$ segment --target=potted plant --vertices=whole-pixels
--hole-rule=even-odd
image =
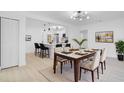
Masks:
[[[83,48],[81,47],[84,42],[88,40],[87,39],[83,39],[79,40],[75,38],[73,40],[79,45],[79,49]]]
[[[124,41],[120,40],[119,41],[115,43],[116,47],[116,51],[118,54],[118,60],[123,61],[124,61]]]

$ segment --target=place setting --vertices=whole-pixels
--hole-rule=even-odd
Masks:
[[[87,55],[89,53],[83,50],[80,50],[74,53],[77,55]]]

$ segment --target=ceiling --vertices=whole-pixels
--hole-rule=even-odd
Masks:
[[[120,18],[124,18],[124,11],[87,11],[89,16],[90,16],[90,19],[87,20],[85,19],[81,21],[75,20],[70,19],[70,17],[72,13],[72,11],[29,11],[32,13],[36,15],[43,16],[50,18],[54,20],[55,20],[63,22],[74,25],[84,25],[98,22],[112,20]]]

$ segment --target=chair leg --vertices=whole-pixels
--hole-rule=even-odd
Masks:
[[[97,69],[97,77],[99,80],[99,66]]]
[[[88,70],[84,70],[84,75],[87,71]]]
[[[91,71],[92,78],[92,82],[94,82],[94,71]]]
[[[62,74],[62,70],[63,64],[62,62],[60,63],[61,67],[60,65],[61,70],[61,74]]]
[[[106,69],[106,61],[104,61],[104,69]]]
[[[70,60],[71,67],[72,69],[72,60]]]
[[[80,67],[80,76],[79,80],[81,80],[81,76],[82,70]]]
[[[103,62],[101,62],[101,67],[102,73],[103,75]]]

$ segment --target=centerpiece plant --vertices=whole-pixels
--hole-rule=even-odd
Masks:
[[[74,38],[73,41],[74,41],[79,45],[79,49],[81,49],[84,42],[88,40],[86,39],[78,39]]]

